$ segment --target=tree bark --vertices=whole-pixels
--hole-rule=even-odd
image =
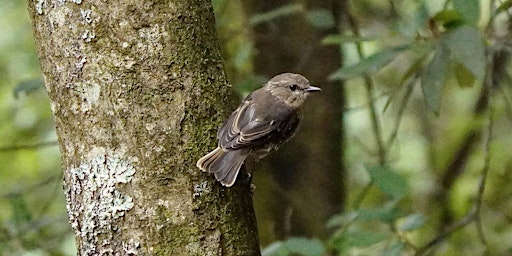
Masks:
[[[197,159],[215,146],[216,130],[231,108],[232,99],[222,66],[211,3],[207,1],[182,0],[172,1],[122,1],[80,0],[68,1],[38,0],[29,2],[29,11],[33,22],[36,42],[53,114],[62,156],[64,173],[64,186],[70,223],[75,231],[79,255],[259,255],[259,249],[256,225],[248,179],[240,179],[232,189],[223,188],[208,175],[200,172],[195,166]]]

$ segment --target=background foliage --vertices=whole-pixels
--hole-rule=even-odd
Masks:
[[[344,64],[332,68],[329,81],[344,81],[347,102],[343,109],[346,167],[344,205],[337,206],[340,210],[322,228],[328,236],[304,232],[292,232],[278,241],[270,226],[279,220],[272,220],[261,205],[256,206],[264,255],[512,255],[512,195],[511,178],[512,158],[510,153],[512,112],[512,80],[510,76],[511,29],[510,20],[512,1],[475,0],[429,1],[348,1],[339,21],[330,9],[312,7],[305,1],[291,1],[270,10],[248,9],[251,1],[215,0],[214,4],[228,76],[235,89],[243,96],[270,77],[255,71],[255,60],[274,58],[257,49],[255,41],[266,34],[255,33],[258,26],[279,31],[279,22],[304,22],[314,30],[337,29],[318,42],[327,47],[338,47]],[[61,170],[49,103],[43,86],[29,22],[24,1],[3,0],[0,9],[0,130],[3,138],[0,144],[0,255],[74,255],[74,242],[67,220],[61,185]],[[260,169],[256,175],[256,201],[263,205],[270,195],[266,186],[258,176],[269,175]],[[310,119],[305,119],[313,126],[321,130],[323,126]],[[315,209],[304,207],[313,216]],[[269,168],[263,163],[258,169]],[[285,38],[275,37],[276,43]]]

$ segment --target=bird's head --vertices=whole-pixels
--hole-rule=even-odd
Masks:
[[[292,73],[284,73],[274,77],[268,81],[265,87],[271,94],[279,99],[289,106],[294,108],[298,108],[303,104],[309,93],[314,92],[320,91],[321,89],[315,86],[311,86],[309,82],[306,78],[301,75]]]

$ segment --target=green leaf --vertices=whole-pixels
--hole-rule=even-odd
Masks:
[[[292,254],[294,255],[311,256],[322,256],[325,252],[325,248],[323,244],[320,240],[316,239],[312,239],[297,237],[293,237],[283,241],[278,241],[271,244],[262,250],[262,256],[284,256]]]
[[[333,228],[348,224],[357,218],[359,214],[358,211],[351,211],[341,214],[337,214],[331,217],[327,222],[326,227],[329,228]]]
[[[250,24],[254,26],[260,23],[268,22],[272,20],[280,17],[287,16],[298,13],[303,11],[303,8],[301,4],[288,4],[265,13],[257,14],[253,15],[250,19]]]
[[[252,64],[252,57],[255,51],[254,46],[252,42],[242,42],[238,47],[233,57],[233,63],[238,70],[242,70],[247,66],[251,66]]]
[[[506,11],[512,7],[512,0],[506,0],[504,1],[499,5],[497,9],[497,13],[495,14],[498,14],[504,11]]]
[[[387,109],[391,106],[391,104],[395,98],[395,96],[396,98],[398,94],[395,90],[394,92],[391,92],[391,94],[387,99],[382,111],[382,114],[386,113]]]
[[[378,188],[382,190],[385,193],[396,199],[399,199],[407,195],[408,191],[408,184],[405,178],[388,167],[374,166],[368,167],[367,165],[366,169],[370,176],[372,181],[376,184]]]
[[[478,22],[480,15],[480,0],[453,0],[453,5],[456,10],[462,17],[466,23],[467,24],[472,25],[476,25]]]
[[[375,37],[357,37],[346,35],[332,34],[327,36],[322,39],[322,44],[326,45],[337,44],[352,43],[370,41],[378,39]]]
[[[426,57],[429,55],[425,54],[420,56],[419,56],[406,71],[403,76],[401,82],[403,83],[417,73],[420,72],[424,65]]]
[[[404,222],[399,225],[398,230],[403,231],[410,231],[423,227],[425,223],[425,219],[423,215],[421,214],[410,214],[412,215],[408,215],[404,221]]]
[[[474,84],[476,79],[474,75],[463,65],[459,63],[455,68],[455,72],[456,78],[460,87],[472,87]]]
[[[21,93],[30,93],[44,87],[44,82],[42,79],[38,78],[37,79],[25,80],[18,83],[14,89],[13,92],[15,98],[18,98]]]
[[[399,256],[403,255],[402,253],[405,247],[403,243],[395,242],[389,247],[385,249],[381,255],[384,256]]]
[[[463,18],[460,14],[460,13],[455,10],[451,9],[444,9],[434,15],[433,19],[439,23],[440,23],[446,28],[455,28],[460,26],[464,24],[464,22]]]
[[[340,242],[344,244],[345,247],[356,247],[360,248],[367,247],[373,245],[382,241],[386,238],[386,235],[384,234],[372,232],[358,231],[355,231],[351,232],[346,232],[342,233],[341,237],[338,238]]]
[[[426,24],[428,24],[429,21],[431,17],[429,9],[426,2],[425,1],[421,1],[420,3],[419,1],[417,8],[414,13],[413,25],[416,29],[415,30],[416,32],[424,28]],[[407,22],[407,18],[403,20]]]
[[[427,108],[434,112],[437,116],[439,114],[441,102],[441,92],[446,79],[449,59],[448,51],[441,43],[436,50],[432,59],[428,64],[421,79],[421,84]]]
[[[11,207],[12,213],[12,219],[15,224],[19,226],[20,225],[24,224],[32,220],[32,214],[28,207],[28,205],[22,194],[16,193],[11,193],[6,196],[6,197],[9,201]]]
[[[373,209],[360,209],[359,211],[358,220],[367,221],[375,220],[379,220],[383,222],[388,223],[392,222],[403,216],[402,212],[397,208],[392,205],[388,205],[386,206],[381,208]]]
[[[288,252],[284,245],[285,244],[281,241],[276,241],[267,246],[268,247],[263,248],[261,252],[262,256],[284,256],[288,255]]]
[[[329,76],[329,80],[338,80],[354,78],[363,75],[363,74],[377,71],[380,68],[386,65],[390,62],[395,59],[398,54],[406,50],[411,46],[407,45],[403,45],[401,46],[385,49],[374,54],[368,57],[363,59],[358,63],[354,65],[350,66],[346,66],[339,69]]]
[[[449,49],[453,59],[461,63],[478,79],[483,79],[485,74],[486,59],[485,56],[485,46],[482,37],[476,28],[465,26],[456,29],[447,34],[442,40],[442,43]]]
[[[310,25],[311,24],[314,27],[322,29],[328,29],[334,27],[336,24],[335,20],[331,12],[325,9],[319,9],[321,8],[317,9],[314,9],[306,13],[306,19]]]
[[[309,256],[318,256],[323,255],[325,251],[325,247],[321,241],[317,239],[299,238],[290,238],[283,242],[286,248],[287,248],[288,252],[300,255]]]

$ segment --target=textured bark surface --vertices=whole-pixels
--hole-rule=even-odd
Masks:
[[[70,222],[75,232],[79,255],[259,255],[256,225],[248,179],[242,179],[231,189],[223,188],[208,175],[200,172],[195,166],[197,159],[215,146],[215,134],[218,127],[233,106],[229,88],[223,70],[214,25],[215,20],[210,2],[190,0],[166,1],[65,1],[39,0],[29,2],[29,11],[34,25],[35,37],[47,89],[50,99],[62,155],[65,181],[64,185]]]

